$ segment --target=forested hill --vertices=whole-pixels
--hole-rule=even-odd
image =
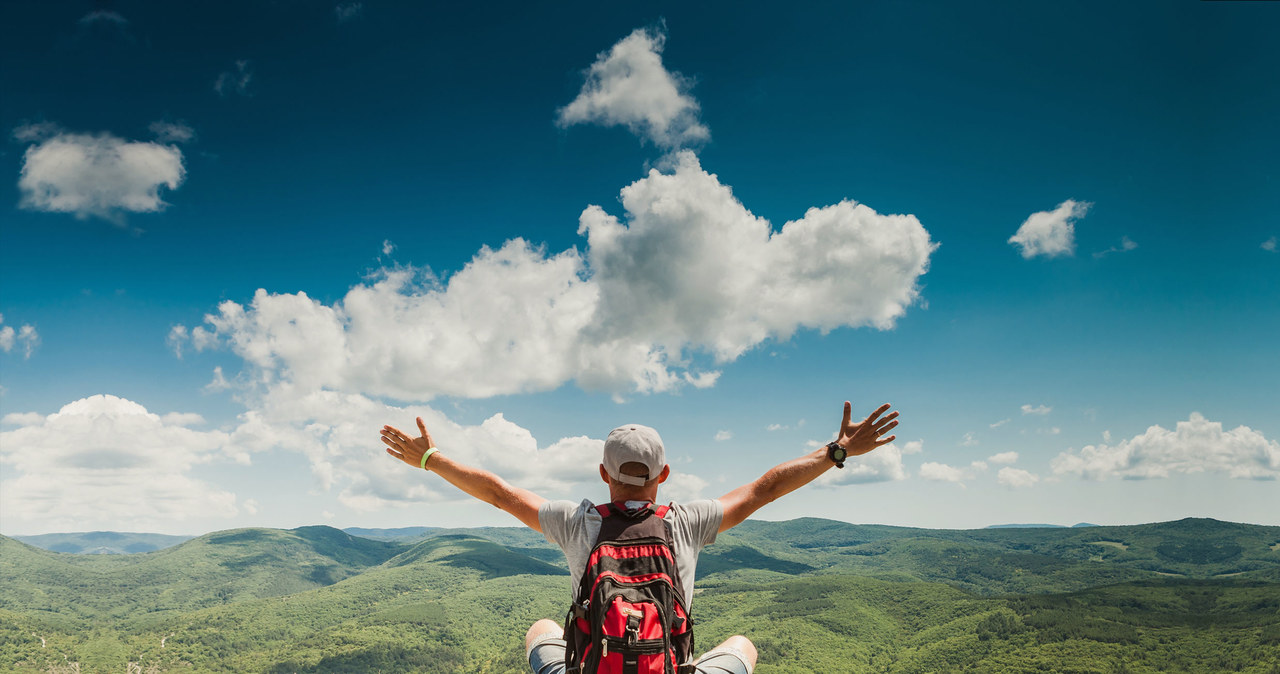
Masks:
[[[761,646],[760,672],[1071,671],[1242,671],[1280,673],[1280,528],[1196,519],[1123,527],[931,530],[802,519],[785,522],[750,521],[724,534],[700,556],[694,611],[703,648],[734,632],[745,632]],[[380,541],[319,525],[291,530],[242,529],[210,533],[155,552],[113,555],[52,553],[0,535],[0,671],[35,672],[89,671],[346,672],[521,672],[521,636],[537,617],[561,618],[569,591],[563,555],[538,534],[522,528],[363,530]]]

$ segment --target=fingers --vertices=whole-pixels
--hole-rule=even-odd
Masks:
[[[890,430],[898,425],[897,418],[898,414],[896,411],[891,414],[884,417],[874,424],[873,428],[876,434],[882,434]]]
[[[841,425],[841,429],[847,428],[850,424],[852,407],[850,401],[845,401],[844,403],[842,424]]]
[[[876,423],[878,417],[890,408],[891,404],[884,403],[867,417],[866,422],[872,423]],[[894,415],[896,415],[895,411]]]
[[[879,446],[893,442],[896,438],[895,434],[887,437],[881,438],[875,442],[876,446]]]
[[[416,418],[417,425],[423,437],[429,437],[427,430],[421,416]]]
[[[383,428],[381,432],[382,439],[389,444],[392,444],[405,442],[409,439],[401,431],[388,425]]]

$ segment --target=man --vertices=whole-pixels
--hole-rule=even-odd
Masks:
[[[845,401],[841,425],[834,443],[772,468],[756,480],[717,498],[673,505],[666,516],[686,601],[691,601],[697,555],[704,546],[715,541],[716,535],[741,523],[761,507],[809,483],[834,466],[842,467],[846,456],[860,456],[897,438],[883,435],[898,425],[896,410],[886,415],[891,405],[885,403],[857,424],[851,422],[851,404]],[[563,548],[576,588],[600,528],[601,516],[590,502],[550,501],[524,489],[510,485],[491,472],[461,464],[436,448],[420,416],[417,421],[421,436],[415,439],[388,425],[380,433],[388,453],[410,465],[432,471],[471,496],[502,509]],[[603,462],[599,467],[600,478],[609,485],[610,502],[628,502],[629,507],[657,501],[657,488],[671,473],[660,438],[652,428],[631,424],[616,428],[605,442]],[[532,670],[537,674],[558,674],[565,671],[565,644],[560,624],[545,618],[534,624],[526,634],[526,648]],[[750,639],[737,634],[706,653],[697,662],[698,670],[706,674],[751,674],[756,661],[756,651]]]

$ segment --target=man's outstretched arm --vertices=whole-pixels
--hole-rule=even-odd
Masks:
[[[754,481],[732,491],[718,499],[724,507],[724,514],[719,531],[723,532],[739,524],[763,506],[809,483],[834,466],[825,446],[811,453],[776,466]],[[891,406],[885,403],[865,419],[857,423],[851,423],[851,405],[847,400],[844,404],[843,420],[836,440],[850,457],[862,455],[894,440],[896,436],[880,437],[885,433],[897,426],[898,411],[883,415]]]
[[[547,500],[533,492],[510,485],[494,473],[463,464],[450,458],[440,450],[430,456],[424,466],[427,470],[438,474],[451,484],[473,497],[502,509],[535,531],[541,532],[538,516],[539,507]],[[387,446],[387,453],[415,468],[421,467],[423,454],[435,446],[420,416],[416,421],[421,434],[419,438],[412,438],[394,427],[384,426],[381,432],[381,439]]]

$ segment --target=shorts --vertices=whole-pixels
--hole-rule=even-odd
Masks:
[[[565,656],[566,641],[548,634],[533,644],[528,654],[529,663],[533,674],[563,674],[566,669]],[[746,663],[746,657],[737,649],[730,647],[717,647],[707,652],[695,663],[697,671],[701,674],[752,674]]]

